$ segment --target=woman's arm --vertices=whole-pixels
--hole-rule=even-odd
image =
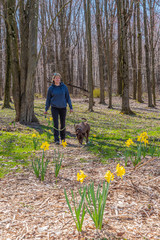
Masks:
[[[74,111],[73,110],[73,109],[70,97],[69,92],[67,87],[66,85],[66,89],[65,94],[66,100],[70,108],[70,110]]]
[[[51,100],[51,96],[50,89],[49,87],[47,94],[46,103],[45,108],[45,112],[47,112],[50,106]]]

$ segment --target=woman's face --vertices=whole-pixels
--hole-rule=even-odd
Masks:
[[[59,76],[56,76],[53,81],[55,82],[53,83],[57,86],[61,85],[60,84],[61,79],[60,78]]]

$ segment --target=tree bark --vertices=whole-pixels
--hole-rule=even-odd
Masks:
[[[120,73],[122,77],[122,87],[123,85],[122,92],[122,113],[126,114],[130,114],[134,113],[130,110],[129,101],[129,81],[128,62],[128,47],[127,36],[128,26],[131,15],[132,12],[128,10],[128,0],[125,0],[120,3],[121,2],[117,0],[117,7],[120,8],[116,10],[120,12],[119,13],[118,17],[120,17],[120,49],[121,53],[120,66]],[[131,11],[131,6],[130,9]]]
[[[11,54],[12,64],[13,86],[13,96],[16,113],[16,121],[20,121],[22,123],[29,123],[37,120],[34,114],[34,95],[35,81],[35,77],[37,58],[37,39],[38,17],[38,1],[34,0],[32,1],[28,0],[26,5],[24,1],[20,1],[20,9],[19,13],[20,18],[20,22],[18,23],[20,28],[20,32],[18,32],[19,28],[18,28],[15,16],[15,12],[16,0],[8,0],[9,28],[11,37],[11,48],[12,46]]]
[[[10,58],[11,52],[10,36],[8,22],[8,17],[7,10],[8,6],[7,1],[4,5],[4,15],[6,20],[5,23],[6,31],[6,35],[5,46],[6,52],[5,57],[6,55],[5,67],[6,65],[5,74],[5,81],[4,96],[4,100],[2,108],[11,108],[10,103],[10,94],[11,78],[11,56]]]
[[[137,32],[138,48],[138,72],[137,81],[138,91],[137,98],[138,102],[142,103],[143,102],[142,97],[142,68],[141,70],[142,66],[142,36],[141,32],[140,17],[140,5],[139,0],[136,1],[137,9]]]
[[[95,0],[96,4],[96,22],[97,34],[98,46],[98,50],[99,66],[99,72],[100,88],[100,104],[105,104],[104,85],[104,81],[103,70],[103,60],[102,43],[101,31],[100,26],[101,26],[100,22],[100,20],[101,22],[100,17],[99,0]]]
[[[117,8],[117,15],[118,25],[117,23],[118,31],[118,47],[117,62],[117,93],[118,95],[122,95],[122,75],[121,68],[120,64],[121,65],[122,54],[121,50],[122,52],[121,43],[121,23],[120,19],[121,13],[121,2],[117,0],[116,0]]]
[[[86,29],[87,47],[87,54],[88,72],[88,81],[89,99],[89,111],[93,111],[93,84],[92,67],[92,47],[91,30],[91,22],[90,5],[90,0],[83,0],[84,5],[85,21]]]
[[[150,75],[150,69],[149,52],[149,43],[148,34],[147,19],[146,2],[146,0],[143,0],[143,4],[144,20],[144,24],[145,40],[145,56],[146,60],[145,58],[146,72],[147,82],[148,98],[148,107],[153,107],[152,100],[151,84]]]
[[[136,58],[137,60],[136,47],[136,3],[134,6],[133,24],[133,99],[136,100],[137,88],[137,62]]]
[[[0,16],[0,100],[2,100],[3,89],[3,85],[2,72],[2,19]],[[0,15],[2,15],[2,7],[0,3]]]
[[[42,51],[43,61],[43,97],[46,97],[47,95],[47,77],[46,62],[46,48],[44,44]],[[42,32],[42,42],[44,41],[45,33],[45,12],[46,14],[45,8],[45,4],[44,0],[42,0],[41,3],[41,16]]]
[[[152,86],[153,102],[154,106],[156,106],[156,99],[155,82],[155,57],[154,40],[154,32],[155,28],[154,23],[154,9],[155,1],[151,0],[150,1],[149,3],[150,7],[150,29],[151,34],[150,39],[151,55],[151,78]]]

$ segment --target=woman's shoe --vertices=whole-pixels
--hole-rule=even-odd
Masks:
[[[55,141],[55,144],[58,145],[60,144],[59,141]]]

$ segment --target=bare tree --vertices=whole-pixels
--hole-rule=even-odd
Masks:
[[[149,1],[150,13],[150,40],[151,56],[151,77],[152,87],[153,101],[155,107],[156,105],[156,101],[155,84],[155,57],[154,40],[154,32],[155,28],[154,19],[154,12],[155,0],[151,0]]]
[[[137,10],[137,30],[138,46],[138,68],[137,79],[138,93],[137,98],[140,103],[142,103],[143,102],[142,97],[142,35],[141,31],[140,16],[140,5],[139,0],[136,0]]]
[[[4,96],[4,100],[2,108],[11,108],[10,103],[10,94],[11,78],[11,56],[10,58],[11,53],[10,36],[8,22],[7,3],[8,2],[5,2],[3,7],[4,11],[5,22],[6,32],[5,48],[6,52],[5,54],[6,58],[5,65],[6,66],[5,73],[5,81]]]
[[[149,43],[148,34],[147,19],[146,2],[146,0],[143,0],[143,10],[144,24],[145,40],[145,57],[146,73],[147,82],[148,98],[148,107],[153,107],[152,100],[151,82],[150,77],[150,65],[149,48]]]
[[[0,2],[0,16],[1,14],[0,19],[0,100],[2,100],[2,94],[3,86],[2,71],[2,16],[1,18],[2,14],[2,7]]]
[[[101,18],[100,20],[101,13],[100,15],[99,0],[95,0],[96,4],[96,23],[97,33],[98,47],[98,51],[99,67],[98,65],[99,69],[100,86],[100,102],[101,104],[105,104],[104,86],[104,82],[103,67],[103,60],[102,43],[102,39],[100,26],[103,24],[100,24]]]
[[[44,45],[42,50],[43,64],[43,96],[46,97],[47,95],[47,76],[46,61],[46,46]],[[41,17],[42,33],[42,42],[44,41],[45,35],[45,13],[46,15],[45,1],[43,0],[41,0]]]
[[[117,0],[117,11],[119,12],[118,14],[120,25],[120,43],[119,41],[120,46],[119,46],[121,54],[121,58],[119,59],[120,63],[119,62],[120,71],[120,75],[122,79],[122,108],[121,112],[127,114],[131,114],[134,113],[130,110],[129,101],[129,81],[128,62],[128,43],[127,38],[128,26],[132,13],[132,11],[133,1],[129,7],[129,1],[127,0],[125,0],[121,2]]]
[[[93,111],[93,84],[92,67],[92,47],[91,30],[91,22],[90,5],[90,0],[83,0],[84,6],[85,19],[86,29],[87,46],[87,55],[88,71],[88,82],[89,98],[89,110],[92,111]]]
[[[8,0],[7,2],[8,6],[7,11],[8,9],[8,15],[9,27],[11,38],[11,56],[12,64],[13,86],[13,94],[14,102],[16,113],[16,120],[24,123],[28,123],[33,121],[37,121],[34,112],[34,98],[35,76],[36,69],[37,51],[37,39],[38,17],[38,1],[34,0],[25,2],[24,0],[20,1],[20,7],[19,11],[20,21],[19,25],[20,27],[20,33],[19,30],[17,20],[15,16],[16,6],[16,0]],[[19,49],[19,41],[20,43],[20,52]]]

